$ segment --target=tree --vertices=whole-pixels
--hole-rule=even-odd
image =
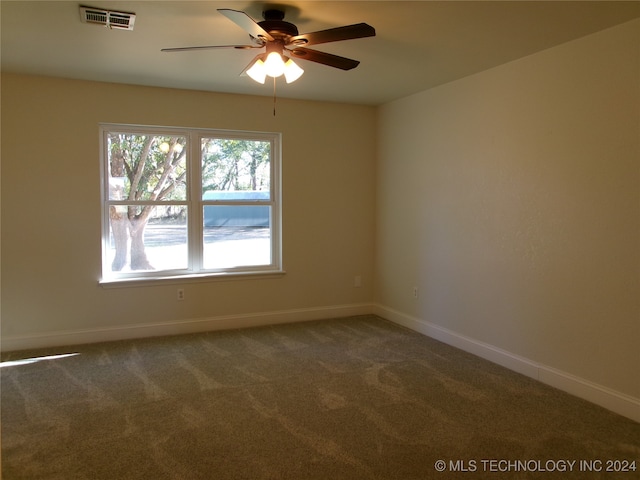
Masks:
[[[209,191],[259,190],[269,188],[269,166],[271,150],[270,142],[254,140],[226,139],[209,138],[202,141],[202,193]]]
[[[186,152],[186,139],[182,137],[169,137],[122,133],[109,133],[108,144],[110,175],[109,199],[136,202],[142,201],[185,200]],[[150,204],[110,205],[109,216],[116,253],[112,265],[112,271],[120,271],[126,265],[127,253],[130,253],[130,265],[132,270],[144,270],[153,269],[146,255],[144,243],[144,230],[156,205]]]

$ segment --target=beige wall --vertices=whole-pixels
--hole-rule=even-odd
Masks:
[[[383,106],[380,111],[378,180],[376,301],[386,308],[486,345],[640,399],[640,84],[640,22],[634,21]],[[412,286],[419,286],[419,299],[412,298]]]
[[[254,97],[128,86],[29,76],[2,75],[2,334],[5,339],[139,325],[151,325],[232,315],[253,314],[371,303],[373,283],[375,120],[375,108],[279,99],[275,119],[271,97]],[[99,122],[181,126],[283,132],[283,209],[284,277],[168,284],[130,288],[104,288],[98,285],[100,274]],[[178,302],[176,298],[176,288],[185,287],[186,300]],[[354,288],[354,275],[362,275],[362,288]]]

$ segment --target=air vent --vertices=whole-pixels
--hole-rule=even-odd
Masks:
[[[112,29],[133,30],[135,19],[135,13],[110,11],[102,9],[84,6],[80,6],[80,12],[81,20],[86,23],[90,23],[104,26]]]

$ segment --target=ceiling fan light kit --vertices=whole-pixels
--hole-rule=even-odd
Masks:
[[[243,72],[255,81],[262,84],[265,83],[266,75],[275,78],[284,75],[287,83],[291,83],[299,78],[305,71],[300,67],[290,58],[283,55],[283,46],[275,42],[271,42],[266,45],[266,53],[259,55],[250,63],[248,68]]]
[[[254,58],[241,74],[246,74],[256,82],[264,84],[267,76],[275,78],[284,75],[286,82],[291,83],[298,79],[305,71],[286,54],[302,59],[344,70],[349,70],[357,67],[359,61],[307,48],[305,46],[375,36],[375,29],[366,23],[361,23],[304,34],[299,34],[297,27],[292,23],[284,21],[284,12],[276,9],[268,9],[263,12],[263,21],[257,22],[244,12],[228,9],[217,9],[220,13],[249,33],[251,45],[224,45],[166,48],[162,52],[173,52],[208,49],[231,48],[240,49],[265,48],[265,52]]]
[[[258,83],[264,84],[267,76],[266,69],[262,58],[258,58],[251,67],[247,69],[245,73],[251,78]]]
[[[285,79],[287,83],[291,83],[300,78],[304,72],[304,70],[296,64],[293,60],[289,58],[285,63],[284,68],[284,73]]]
[[[298,79],[305,71],[292,60],[287,58],[286,61],[277,53],[271,53],[264,62],[262,58],[258,58],[249,69],[246,70],[246,74],[255,81],[264,85],[267,76],[275,78],[284,75],[287,83],[291,83]]]

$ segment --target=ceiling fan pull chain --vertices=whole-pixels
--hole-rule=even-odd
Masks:
[[[276,114],[276,77],[273,77],[273,115],[275,118]]]

